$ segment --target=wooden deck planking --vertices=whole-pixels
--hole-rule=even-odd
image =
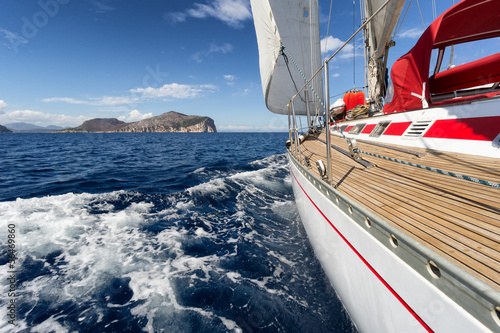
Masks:
[[[366,169],[348,157],[332,149],[332,185],[359,203],[412,237],[495,288],[500,290],[500,190],[471,182],[362,154],[362,158],[376,165],[372,168]],[[500,181],[497,159],[431,151],[425,149],[401,147],[410,150],[428,154],[420,157],[404,152],[359,142],[358,144],[361,150],[419,164],[496,182]],[[326,147],[324,143],[314,138],[310,138],[301,145],[302,158],[306,155],[310,160],[311,170],[319,176],[315,164],[319,158],[326,163]],[[348,151],[347,145],[344,139],[332,136],[332,143]]]

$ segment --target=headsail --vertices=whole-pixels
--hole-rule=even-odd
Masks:
[[[400,15],[406,0],[392,0],[384,9],[380,11],[368,25],[366,29],[367,37],[367,46],[369,58],[368,62],[369,72],[368,84],[369,88],[368,93],[368,99],[375,102],[379,101],[384,94],[385,68],[385,58],[391,39],[394,28],[399,19]],[[365,0],[365,16],[368,18],[382,6],[386,0]]]
[[[272,112],[283,114],[287,114],[287,106],[290,100],[305,84],[305,77],[308,81],[314,73],[320,68],[321,64],[319,25],[318,0],[295,0],[291,1],[279,0],[251,0],[251,5],[257,37],[261,77],[266,106]],[[321,101],[323,97],[322,78],[319,74],[311,83],[312,89],[308,87],[308,92],[310,103],[311,113],[315,115],[315,108],[317,96]],[[295,99],[294,104],[295,113],[299,115],[307,115],[305,91],[301,91],[300,96]]]

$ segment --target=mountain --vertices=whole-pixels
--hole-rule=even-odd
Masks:
[[[6,127],[1,125],[0,125],[0,133],[11,133],[13,132]]]
[[[17,122],[15,123],[10,123],[5,125],[5,127],[9,128],[11,131],[16,132],[51,132],[55,130],[59,130],[64,128],[62,127],[53,125],[47,126],[45,127],[32,124],[23,122]]]
[[[114,131],[120,127],[128,124],[115,118],[97,118],[88,120],[78,127],[65,129],[58,131],[59,132],[110,132]]]
[[[131,123],[126,123],[114,118],[99,118],[86,121],[81,125],[77,127],[62,130],[57,132],[216,132],[216,127],[213,119],[208,117],[188,115],[172,111],[160,115]]]

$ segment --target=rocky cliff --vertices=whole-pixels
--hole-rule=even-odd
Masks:
[[[216,128],[213,120],[208,117],[185,115],[174,111],[170,111],[161,115],[128,124],[115,130],[115,132],[216,132]]]
[[[145,132],[216,132],[216,128],[213,119],[206,117],[185,115],[174,111],[170,111],[161,115],[142,120],[137,122],[127,123],[114,118],[99,118],[86,121],[78,127],[62,130],[57,132]]]
[[[11,133],[13,132],[4,126],[0,125],[0,133]]]

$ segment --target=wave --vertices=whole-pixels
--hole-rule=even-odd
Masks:
[[[16,225],[17,275],[17,318],[14,332],[29,329],[34,332],[107,331],[205,331],[209,332],[278,331],[297,332],[330,329],[331,303],[345,317],[341,306],[323,275],[304,234],[294,203],[284,155],[275,155],[252,163],[251,170],[218,170],[206,168],[194,171],[205,176],[207,181],[173,194],[147,194],[135,191],[116,191],[98,194],[72,193],[11,201],[0,203],[0,220]],[[6,322],[7,306],[5,299],[0,301],[0,332],[12,331],[12,325]],[[7,231],[5,227],[0,232],[0,246],[6,247]],[[6,272],[8,257],[4,254],[0,259],[0,264]],[[2,283],[0,292],[6,296],[9,286]],[[311,330],[310,322],[318,322]]]

